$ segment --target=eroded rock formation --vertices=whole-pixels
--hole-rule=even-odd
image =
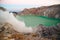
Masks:
[[[30,14],[34,15],[45,16],[46,16],[54,18],[60,18],[60,4],[56,4],[58,5],[45,6],[40,7],[36,8],[25,9],[17,14],[21,15],[32,15]]]

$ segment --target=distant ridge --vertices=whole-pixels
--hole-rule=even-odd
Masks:
[[[18,15],[36,15],[43,16],[47,16],[53,18],[60,18],[60,4],[55,4],[57,5],[45,6],[35,8],[31,8],[29,9],[25,8],[23,11],[19,12],[18,11]]]

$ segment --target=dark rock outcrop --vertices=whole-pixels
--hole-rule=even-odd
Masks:
[[[43,25],[39,25],[37,28],[36,33],[40,36],[42,37],[51,39],[52,38],[60,39],[60,23],[59,23],[55,26],[46,27]]]
[[[7,10],[3,7],[0,7],[0,10],[6,11]]]

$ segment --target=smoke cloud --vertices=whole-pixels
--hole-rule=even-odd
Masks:
[[[0,10],[0,23],[4,23],[7,22],[13,25],[13,27],[12,28],[18,32],[26,33],[30,33],[33,32],[32,28],[30,27],[26,27],[25,23],[22,21],[17,20],[13,15],[13,13],[9,13],[8,11],[4,11]]]

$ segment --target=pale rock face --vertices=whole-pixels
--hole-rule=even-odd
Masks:
[[[34,30],[30,27],[26,27],[24,22],[22,21],[17,20],[13,15],[14,14],[7,12],[9,11],[4,11],[0,10],[0,23],[4,23],[7,22],[11,24],[12,26],[13,24],[13,29],[17,31],[17,32],[28,33],[32,33],[33,31]]]
[[[59,14],[57,14],[56,13],[55,18],[59,18]]]

